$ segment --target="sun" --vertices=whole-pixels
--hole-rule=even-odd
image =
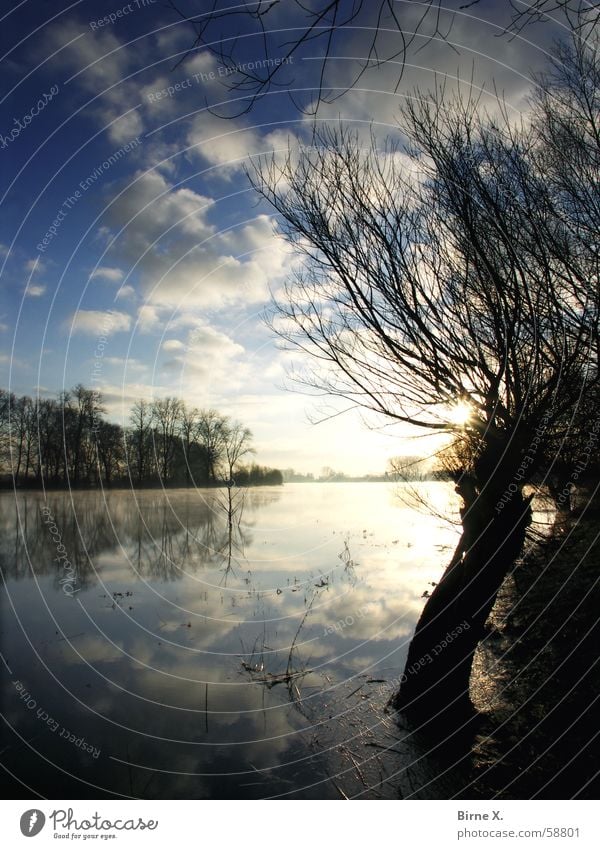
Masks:
[[[460,401],[450,407],[447,416],[449,422],[455,425],[465,425],[471,418],[473,414],[473,408],[468,402]]]

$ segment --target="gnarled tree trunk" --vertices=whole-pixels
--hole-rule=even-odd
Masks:
[[[391,706],[418,721],[424,721],[439,716],[452,714],[460,718],[468,716],[472,709],[469,694],[469,682],[474,653],[485,632],[484,627],[500,586],[522,549],[527,528],[531,520],[530,498],[524,498],[519,490],[501,510],[497,510],[498,500],[489,492],[466,494],[463,488],[461,492],[465,501],[463,513],[463,534],[450,564],[426,604],[418,623],[411,643],[399,692],[392,699]]]

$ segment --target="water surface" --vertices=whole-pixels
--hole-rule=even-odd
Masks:
[[[377,795],[367,765],[356,771],[356,758],[370,763],[369,749],[395,733],[382,708],[402,669],[410,637],[432,581],[438,580],[458,538],[458,528],[410,498],[408,487],[374,484],[298,484],[234,492],[236,510],[229,521],[226,493],[213,490],[130,491],[2,494],[0,560],[4,582],[0,592],[3,714],[6,719],[0,749],[11,795],[57,798],[137,797],[156,798],[228,798],[286,796],[298,798],[339,798],[345,795]],[[440,483],[416,484],[418,494],[442,514],[456,509],[451,485]]]

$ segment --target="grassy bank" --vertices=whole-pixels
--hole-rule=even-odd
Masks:
[[[490,634],[475,658],[472,696],[484,719],[474,747],[474,782],[460,795],[473,798],[598,798],[600,706],[600,499],[596,498],[575,516],[556,522],[552,536],[532,549],[503,584],[490,620]]]

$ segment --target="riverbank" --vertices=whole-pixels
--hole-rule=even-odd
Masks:
[[[600,498],[583,508],[579,514],[557,523],[552,536],[531,550],[504,583],[491,616],[489,636],[476,655],[471,696],[484,717],[473,750],[474,766],[472,782],[461,793],[462,798],[597,798],[598,786],[597,736],[599,729],[600,668],[598,647],[600,639]]]

